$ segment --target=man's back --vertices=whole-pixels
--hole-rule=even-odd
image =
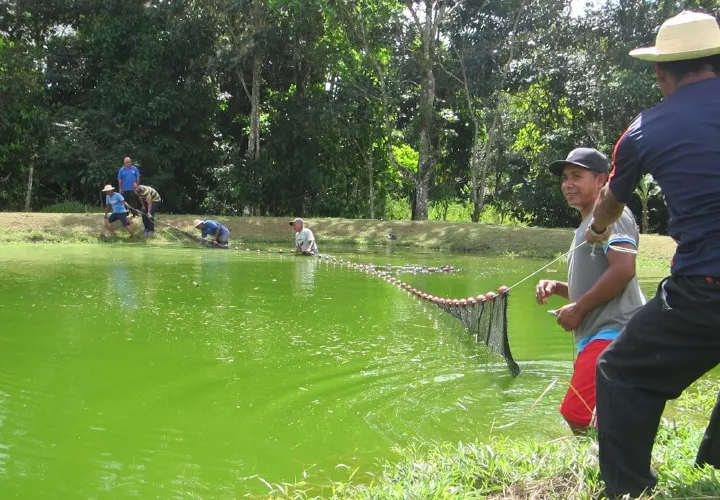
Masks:
[[[673,274],[720,276],[720,79],[712,78],[680,86],[675,93],[653,108],[645,111],[633,122],[617,145],[614,157],[615,163],[623,165],[621,173],[611,176],[610,188],[618,201],[626,202],[630,199],[635,181],[644,173],[650,173],[657,180],[666,198],[670,217],[669,232],[679,243],[673,265]]]

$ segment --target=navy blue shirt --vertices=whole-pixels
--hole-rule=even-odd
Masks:
[[[668,227],[669,233],[679,243],[674,257],[671,272],[677,275],[720,277],[720,78],[712,78],[682,86],[656,106],[640,113],[616,144],[613,156],[614,167],[609,180],[609,187],[616,199],[623,203],[629,202],[640,179],[646,173],[650,173],[659,184],[665,196],[670,218]]]

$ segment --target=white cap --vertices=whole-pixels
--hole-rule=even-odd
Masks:
[[[196,229],[199,225],[204,224],[204,221],[199,219],[195,219],[194,222],[194,227],[196,227]]]

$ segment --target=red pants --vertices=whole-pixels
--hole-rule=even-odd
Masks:
[[[560,413],[569,421],[579,426],[586,427],[590,426],[596,403],[596,365],[598,357],[613,340],[598,339],[588,343],[578,356],[575,362],[573,375],[567,392],[561,404]]]

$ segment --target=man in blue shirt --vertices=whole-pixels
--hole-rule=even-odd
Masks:
[[[119,220],[128,232],[131,238],[134,238],[134,234],[130,228],[131,224],[127,217],[127,208],[128,206],[121,194],[115,192],[113,187],[109,184],[104,187],[103,191],[106,195],[105,226],[114,237],[115,233],[112,223]],[[108,212],[112,211],[109,217]]]
[[[614,169],[594,211],[586,236],[591,243],[604,241],[644,173],[651,173],[664,192],[670,217],[669,233],[678,243],[669,276],[659,284],[656,296],[636,314],[623,331],[598,360],[596,386],[600,468],[607,494],[613,497],[628,494],[638,496],[656,485],[657,478],[651,467],[651,453],[660,419],[667,400],[677,398],[693,382],[720,363],[720,188],[720,79],[715,75],[720,69],[720,27],[713,16],[694,12],[684,12],[662,24],[656,39],[656,46],[632,50],[629,55],[654,62],[656,78],[665,99],[660,104],[641,113],[617,142],[613,156]],[[698,464],[709,464],[720,468],[720,399],[713,412],[696,460]]]
[[[118,172],[118,191],[125,199],[129,206],[139,211],[141,208],[138,198],[133,188],[135,184],[140,184],[140,172],[136,165],[134,165],[129,157],[125,157],[123,163]],[[131,216],[135,217],[134,211]]]
[[[212,244],[225,249],[229,248],[229,229],[219,222],[212,220],[198,220],[200,219],[194,221],[194,226],[201,230],[203,241],[209,235],[213,236]]]

